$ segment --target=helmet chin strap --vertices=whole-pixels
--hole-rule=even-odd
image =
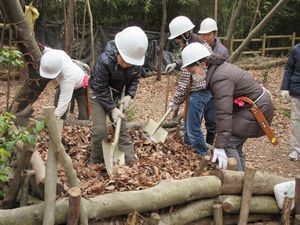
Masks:
[[[181,36],[182,38],[186,43],[185,42],[186,46],[189,44],[188,42],[191,37],[191,31],[189,31],[189,35],[187,39],[183,33]]]

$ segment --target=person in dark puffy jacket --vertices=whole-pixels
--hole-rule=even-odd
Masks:
[[[119,116],[122,120],[118,149],[125,153],[125,163],[132,162],[135,158],[135,154],[133,146],[127,127],[124,112],[121,112],[117,106],[118,101],[124,105],[124,111],[128,108],[131,99],[135,97],[139,79],[142,73],[142,66],[144,63],[145,55],[148,45],[148,40],[146,35],[142,29],[133,25],[132,27],[128,27],[116,34],[115,39],[108,42],[103,53],[97,58],[89,83],[89,90],[92,112],[91,116],[93,121],[92,132],[92,139],[91,162],[104,162],[102,144],[102,140],[107,138],[106,121],[106,114],[110,117],[113,122],[116,122]],[[124,87],[125,87],[125,97],[120,100],[121,94]]]
[[[288,61],[286,65],[281,87],[281,96],[287,100],[291,96],[291,141],[290,139],[291,145],[291,151],[289,155],[289,159],[293,161],[297,161],[300,153],[300,134],[299,136],[300,130],[300,91],[300,43],[293,47],[291,52],[288,58]]]
[[[237,170],[241,171],[245,169],[245,163],[244,154],[242,149],[243,145],[248,138],[253,138],[263,136],[264,132],[250,110],[250,105],[238,99],[243,96],[251,99],[259,108],[270,125],[273,117],[273,107],[270,93],[263,87],[246,71],[232,64],[225,62],[224,58],[217,55],[208,55],[207,49],[199,43],[192,43],[182,51],[183,67],[187,69],[190,73],[202,76],[206,76],[206,81],[209,89],[213,93],[216,112],[216,137],[212,162],[218,161],[219,167],[223,169],[227,168],[228,157],[234,157],[237,161]]]

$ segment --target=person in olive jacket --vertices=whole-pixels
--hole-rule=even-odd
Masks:
[[[219,168],[226,169],[229,157],[234,157],[237,161],[237,170],[241,171],[245,169],[245,163],[244,154],[242,149],[243,145],[248,138],[253,138],[263,136],[264,132],[250,110],[250,106],[246,102],[241,102],[238,98],[244,96],[250,98],[259,108],[270,125],[273,117],[273,107],[270,93],[261,85],[246,71],[232,64],[225,62],[224,58],[217,55],[211,55],[207,56],[209,53],[207,49],[199,43],[192,43],[185,48],[182,52],[183,67],[193,74],[197,74],[201,76],[206,76],[206,82],[214,97],[214,101],[216,110],[216,135],[212,162],[218,160]]]
[[[124,105],[123,109],[126,110],[128,107],[131,99],[135,97],[139,79],[142,73],[142,66],[144,63],[145,55],[148,45],[148,40],[146,35],[142,29],[133,25],[132,27],[128,27],[116,34],[115,39],[108,42],[103,53],[97,59],[93,69],[92,75],[89,82],[89,90],[91,105],[91,116],[93,121],[92,132],[92,139],[91,162],[104,162],[102,144],[102,140],[107,138],[106,119],[107,114],[113,122],[116,122],[119,117],[122,119],[118,150],[125,152],[125,162],[128,163],[135,159],[135,154],[133,144],[127,128],[124,112],[121,112],[117,106],[119,100]],[[120,100],[121,94],[124,87],[125,87],[125,97]]]
[[[300,130],[300,43],[299,43],[293,47],[291,52],[288,58],[288,61],[286,65],[281,87],[281,96],[287,100],[291,95],[291,141],[290,139],[291,145],[291,150],[289,155],[289,159],[293,161],[297,161],[300,153],[300,134],[299,136]]]

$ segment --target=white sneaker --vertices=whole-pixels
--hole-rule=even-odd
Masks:
[[[298,159],[298,152],[294,150],[295,151],[292,151],[289,155],[289,159],[293,161],[297,161]]]

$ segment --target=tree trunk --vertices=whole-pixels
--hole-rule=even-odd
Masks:
[[[23,110],[28,105],[34,103],[46,86],[49,81],[48,79],[41,78],[39,75],[39,62],[41,58],[41,52],[31,31],[23,12],[20,4],[18,0],[2,0],[0,3],[2,13],[7,16],[7,22],[11,24],[15,29],[17,33],[16,37],[14,41],[18,41],[17,45],[20,50],[23,54],[24,59],[28,66],[29,77],[25,81],[16,95],[14,99],[14,103],[18,103],[17,112]]]
[[[200,177],[194,177],[181,180],[173,180],[163,181],[156,186],[143,190],[138,191],[120,192],[113,193],[102,195],[87,200],[82,198],[81,204],[83,204],[86,210],[88,219],[91,220],[98,220],[102,218],[107,218],[119,215],[124,215],[128,214],[134,210],[136,210],[140,213],[145,212],[149,212],[160,209],[189,202],[194,200],[206,198],[214,198],[220,195],[221,191],[221,182],[216,176],[204,176]],[[41,216],[43,213],[44,203],[40,204],[8,210],[0,210],[0,225],[6,225],[33,224],[41,224]],[[68,210],[68,199],[64,199],[56,201],[55,213],[55,224],[61,224],[66,223]]]
[[[237,21],[241,14],[243,10],[244,6],[247,1],[245,0],[239,0],[238,5],[233,15],[231,16],[227,30],[227,32],[224,40],[224,44],[227,48],[227,49],[231,50],[230,45],[231,39],[234,33],[234,31],[236,27]]]
[[[283,5],[287,0],[279,0],[275,6],[273,8],[263,19],[248,35],[238,48],[239,49],[236,49],[230,57],[230,62],[235,62],[239,57],[242,52],[248,45],[251,41],[252,38],[259,33],[272,18],[281,8]]]
[[[73,47],[72,49],[73,44],[74,30],[74,16],[75,0],[68,0],[68,4],[66,12],[66,16],[65,35],[65,50],[67,54],[71,57],[72,57],[72,53]]]
[[[162,3],[162,20],[160,32],[160,38],[159,51],[159,55],[157,69],[157,76],[156,80],[159,81],[161,80],[161,68],[162,64],[163,52],[165,36],[166,19],[167,15],[167,0],[163,0]]]
[[[275,194],[273,189],[276,184],[291,180],[293,179],[291,178],[287,178],[275,175],[270,174],[266,172],[263,172],[257,171],[255,175],[253,186],[253,195],[271,195]],[[223,170],[219,170],[217,171],[216,172],[216,176],[219,177],[222,182],[222,193],[225,194],[242,194],[243,183],[244,177],[244,172],[238,171]]]
[[[74,225],[78,224],[80,212],[80,211],[81,191],[79,187],[72,187],[74,188],[70,188],[68,192],[69,196],[69,209],[67,219],[67,225]]]
[[[90,51],[91,57],[89,65],[91,69],[95,63],[95,59],[94,46],[94,37],[93,33],[94,35],[93,26],[93,18],[90,5],[90,1],[88,0],[86,0],[87,7],[88,11],[90,27],[90,36],[91,40],[90,45],[91,53]]]
[[[17,167],[13,178],[10,182],[8,192],[4,200],[3,204],[5,208],[11,208],[15,207],[16,203],[17,196],[21,187],[22,175],[23,171],[28,169],[30,164],[30,160],[33,153],[33,146],[28,144],[24,143],[22,147],[22,148],[17,147],[17,152],[18,150],[17,157]]]

